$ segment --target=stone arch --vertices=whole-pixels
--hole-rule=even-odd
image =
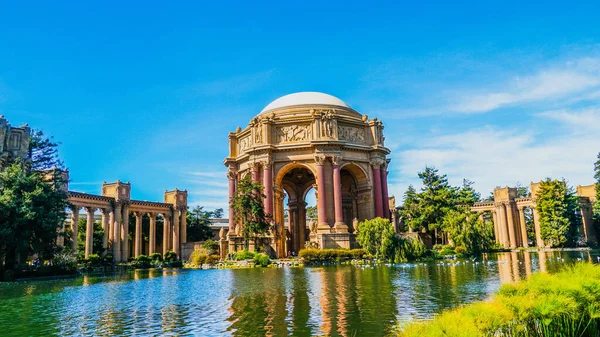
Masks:
[[[344,170],[348,171],[353,174],[353,175],[357,182],[357,185],[360,186],[368,185],[370,181],[369,179],[369,175],[362,166],[352,162],[348,162],[343,164],[340,168],[340,170]]]
[[[344,222],[348,227],[350,234],[356,230],[353,225],[354,219],[362,221],[373,216],[369,213],[370,207],[364,196],[371,194],[369,175],[362,166],[355,163],[350,162],[342,165],[340,169],[341,170],[342,190],[342,203]]]
[[[313,167],[305,163],[296,162],[292,162],[292,163],[287,164],[282,167],[276,171],[275,179],[274,179],[276,186],[280,186],[286,174],[296,168],[304,168],[311,172],[314,176],[316,176],[316,172]]]

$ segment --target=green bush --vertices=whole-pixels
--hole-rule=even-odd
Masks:
[[[189,263],[194,266],[200,267],[204,264],[206,263],[208,255],[206,254],[206,250],[204,249],[195,249],[191,254],[189,259]]]
[[[77,270],[77,258],[74,252],[67,249],[54,255],[54,257],[51,264],[60,270],[67,272],[73,272]]]
[[[103,264],[103,258],[101,257],[97,254],[89,254],[87,261],[88,259],[89,266],[94,267],[99,266]]]
[[[242,251],[236,252],[235,256],[235,260],[238,261],[253,259],[256,253],[245,250]]]
[[[438,336],[512,336],[516,337],[535,336],[600,336],[600,266],[585,263],[581,263],[555,274],[538,273],[531,276],[529,280],[513,284],[505,284],[492,299],[444,312],[432,320],[410,323],[399,332],[399,336],[409,337]]]
[[[427,256],[430,253],[425,245],[419,237],[410,236],[406,237],[400,238],[399,239],[396,244],[393,256],[393,262],[398,263],[416,260]]]
[[[164,256],[164,261],[168,263],[176,261],[178,257],[176,253],[172,251],[167,251]]]
[[[132,259],[131,264],[133,267],[138,268],[149,268],[151,265],[151,260],[149,256],[145,255],[140,255],[136,258]]]
[[[270,262],[270,260],[269,256],[263,253],[259,253],[254,256],[254,264],[262,267],[267,267]]]
[[[348,260],[355,259],[362,259],[366,253],[361,249],[326,249],[306,248],[299,251],[299,257],[308,262],[328,262]]]
[[[158,253],[154,253],[149,256],[152,262],[153,261],[163,261],[162,254]]]
[[[203,248],[207,249],[210,253],[211,254],[213,254],[219,250],[219,243],[211,239],[207,239],[203,244]]]
[[[465,247],[461,246],[457,246],[454,250],[456,253],[457,254],[461,254],[463,255],[467,253],[467,249]]]
[[[218,264],[220,260],[220,256],[215,254],[214,254],[207,256],[206,263],[206,264],[213,265]]]

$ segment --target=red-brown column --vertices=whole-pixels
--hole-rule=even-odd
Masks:
[[[374,185],[375,207],[375,217],[383,217],[383,208],[382,195],[381,172],[379,163],[372,163],[373,171]]]
[[[388,174],[386,166],[383,166],[381,171],[382,189],[383,197],[382,195],[383,201],[383,213],[384,217],[389,219],[390,217],[390,213],[389,200],[388,191],[387,174]]]
[[[334,160],[333,165],[333,184],[334,200],[335,222],[335,226],[337,227],[341,225],[344,225],[342,205],[342,194],[341,181],[340,168],[339,163]]]
[[[236,177],[236,173],[233,171],[229,171],[227,174],[229,182],[229,217],[228,221],[229,225],[229,231],[232,235],[233,234],[235,230],[235,220],[234,218],[235,216],[231,201],[235,194]]]
[[[259,181],[259,172],[258,163],[254,163],[251,168],[252,182],[254,183],[258,183]]]
[[[265,190],[264,192],[266,196],[264,203],[265,203],[264,208],[266,214],[272,215],[273,197],[273,182],[271,170],[271,165],[265,163],[263,170],[263,181]]]
[[[326,210],[326,201],[325,176],[324,165],[325,157],[316,157],[317,179],[317,197],[318,201],[317,205],[319,226],[329,226],[327,221]]]

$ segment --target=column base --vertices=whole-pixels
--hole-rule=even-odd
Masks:
[[[320,233],[331,233],[331,228],[328,223],[326,223],[322,222],[324,223],[319,223],[317,228],[317,232]]]
[[[341,222],[336,222],[334,226],[335,232],[336,233],[347,233],[349,232],[349,228],[345,223]]]

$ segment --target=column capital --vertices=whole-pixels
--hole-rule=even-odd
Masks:
[[[111,211],[112,210],[106,207],[102,208],[99,209],[102,214],[105,215],[110,213]]]
[[[331,160],[333,165],[338,166],[342,163],[342,156],[334,155],[335,156],[331,156]]]
[[[70,208],[72,212],[76,212],[79,213],[79,211],[82,207],[78,205],[72,204],[68,206],[70,207],[68,208]]]
[[[146,212],[146,213],[149,217],[151,219],[155,219],[157,214],[153,212]]]
[[[259,170],[260,166],[260,162],[256,161],[249,164],[249,165],[251,169],[251,171],[255,171]]]
[[[320,166],[324,165],[325,162],[327,158],[325,155],[321,154],[316,154],[314,157],[314,159],[317,165]]]
[[[370,165],[375,169],[380,169],[385,162],[383,159],[376,158],[378,159],[375,159],[371,160]]]
[[[141,217],[143,217],[144,213],[143,211],[133,211],[132,213],[136,218]]]
[[[85,209],[87,213],[94,213],[96,211],[97,207],[90,206],[87,206],[83,208]]]
[[[237,171],[233,170],[229,170],[227,173],[227,176],[228,180],[233,180],[237,179]]]

